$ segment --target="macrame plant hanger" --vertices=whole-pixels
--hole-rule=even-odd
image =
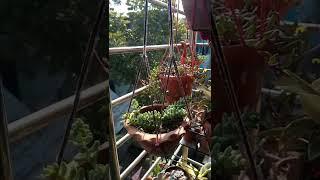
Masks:
[[[170,64],[169,66],[170,67],[165,70],[166,76],[166,80],[165,87],[162,92],[164,96],[167,90],[169,79],[171,72],[172,64],[174,67],[174,71],[178,78],[178,82],[180,90],[184,93],[182,94],[185,95],[185,91],[183,87],[182,88],[182,83],[178,70],[176,62],[176,56],[174,55],[173,36],[173,22],[172,13],[171,0],[168,0],[168,6],[169,24],[170,34],[169,47],[169,51],[167,59],[168,59]],[[143,51],[142,59],[140,62],[133,89],[132,93],[133,93],[130,99],[129,106],[127,112],[129,112],[131,108],[133,98],[135,94],[136,89],[139,82],[143,64],[146,68],[148,77],[150,74],[150,68],[147,56],[146,46],[147,42],[148,17],[148,0],[145,0],[144,17],[144,30]],[[160,129],[162,125],[160,124],[156,124],[156,131],[157,135],[156,144],[156,148],[159,144],[160,138],[159,140]],[[192,118],[188,104],[186,99],[183,95],[184,102],[185,101],[187,112],[189,119],[192,120]],[[151,105],[154,106],[154,102],[152,97],[151,100]],[[161,103],[164,107],[165,103],[165,102],[163,98]],[[155,120],[154,111],[152,111],[154,120]],[[159,112],[162,114],[162,111]]]

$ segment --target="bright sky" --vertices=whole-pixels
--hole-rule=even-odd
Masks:
[[[128,12],[126,4],[126,0],[121,0],[121,5],[117,5],[113,3],[115,2],[111,1],[110,7],[113,8],[114,8],[114,10],[120,13],[122,13],[126,14]],[[183,12],[183,7],[182,2],[183,1],[179,0],[179,10],[182,10]],[[179,14],[180,17],[184,15],[181,15]]]

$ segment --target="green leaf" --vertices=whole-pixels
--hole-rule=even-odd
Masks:
[[[320,96],[315,95],[311,94],[301,94],[301,97],[303,108],[306,114],[310,116],[314,121],[320,122]]]
[[[290,138],[297,137],[301,137],[308,136],[308,135],[317,125],[313,120],[306,118],[300,118],[302,119],[297,119],[293,121],[286,126],[284,131],[283,132],[282,136],[285,137]]]
[[[281,136],[281,135],[285,129],[284,127],[277,127],[279,128],[268,129],[270,130],[261,131],[258,136],[261,138],[272,136],[277,136],[277,137]]]

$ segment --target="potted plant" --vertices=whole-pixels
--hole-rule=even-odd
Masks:
[[[74,156],[74,158],[69,162],[62,162],[60,166],[57,164],[50,165],[44,168],[41,178],[48,180],[106,180],[110,179],[109,176],[109,170],[107,165],[100,163],[99,154],[99,148],[100,144],[98,140],[93,142],[93,135],[90,130],[88,125],[84,123],[81,119],[74,121],[70,135],[70,142],[78,148],[80,152]]]
[[[177,64],[177,66],[178,72],[175,71],[174,67],[171,67],[171,70],[169,70],[165,67],[161,67],[161,69],[159,73],[159,77],[162,90],[165,91],[165,99],[169,104],[177,101],[182,97],[186,96],[190,96],[192,92],[193,83],[195,79],[194,75],[198,70],[199,65],[203,62],[204,58],[204,56],[198,56],[193,58],[191,57],[186,57],[186,61],[183,61]],[[179,77],[178,74],[176,73],[179,73]],[[180,76],[180,81],[179,79]]]
[[[227,65],[228,65],[232,82],[237,96],[240,109],[247,107],[254,109],[259,99],[263,80],[264,72],[271,59],[275,59],[275,54],[287,55],[291,55],[292,50],[301,43],[300,37],[293,32],[292,30],[288,36],[287,30],[281,26],[278,20],[278,11],[268,11],[263,21],[259,16],[258,5],[247,1],[245,5],[239,9],[231,9],[223,2],[219,1],[215,1],[213,13],[215,13],[217,29],[223,46],[223,51]],[[214,117],[219,122],[222,118],[222,114],[226,112],[232,112],[233,108],[229,102],[224,87],[224,80],[219,75],[219,71],[217,62],[213,60],[214,74],[212,78],[214,83],[214,97],[217,105]],[[270,47],[277,47],[275,49]],[[292,59],[288,57],[287,59]]]
[[[133,108],[132,112],[127,113],[123,115],[124,122],[124,126],[128,132],[140,145],[144,149],[148,152],[155,155],[161,156],[165,156],[173,152],[185,132],[184,127],[185,123],[184,119],[186,116],[186,112],[183,105],[177,103],[167,106],[160,104],[155,104],[147,106],[140,107],[137,101],[133,101]]]
[[[211,166],[212,169],[214,169],[213,174],[213,179],[225,180],[229,180],[238,179],[237,177],[239,177],[241,173],[241,171],[245,170],[247,166],[247,162],[246,161],[241,154],[239,150],[235,150],[230,146],[223,150],[221,148],[219,143],[215,143],[213,147],[212,148],[212,154],[213,160]]]

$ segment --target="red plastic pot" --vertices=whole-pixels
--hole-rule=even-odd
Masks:
[[[180,76],[182,88],[179,85],[178,77],[173,75],[170,75],[168,78],[168,75],[162,74],[159,75],[161,85],[161,89],[165,90],[166,88],[166,93],[165,100],[170,104],[175,102],[179,100],[181,97],[186,96],[190,96],[192,92],[192,85],[194,81],[194,77],[193,76],[188,74],[182,75]],[[167,89],[166,87],[167,84]],[[167,83],[168,81],[168,85]],[[183,90],[184,88],[184,92]]]
[[[143,132],[139,130],[135,127],[130,125],[126,119],[124,126],[125,127],[127,131],[138,144],[145,150],[149,153],[158,156],[165,156],[169,154],[173,153],[182,137],[185,133],[184,126],[185,126],[185,122],[184,122],[176,129],[167,133],[158,134],[150,134]],[[155,110],[159,111],[167,107],[160,104],[155,104],[152,106],[148,106],[142,107],[140,111],[141,113]]]
[[[186,18],[187,22],[188,28],[193,30],[194,31],[210,31],[212,27],[211,28],[210,17],[210,11],[209,6],[210,8],[209,1],[207,0],[182,0],[182,2]]]
[[[223,47],[224,56],[229,69],[235,92],[238,100],[239,107],[242,109],[247,106],[253,109],[256,105],[260,95],[262,84],[263,76],[265,68],[265,62],[256,49],[243,46],[237,45],[235,46]],[[227,96],[227,94],[224,88],[224,79],[221,78],[218,72],[218,66],[216,60],[213,63],[213,77],[212,77],[214,85],[213,90],[214,88],[213,98],[215,99],[215,103],[214,120],[220,122],[221,118],[224,113],[228,113],[233,111],[233,108]]]

